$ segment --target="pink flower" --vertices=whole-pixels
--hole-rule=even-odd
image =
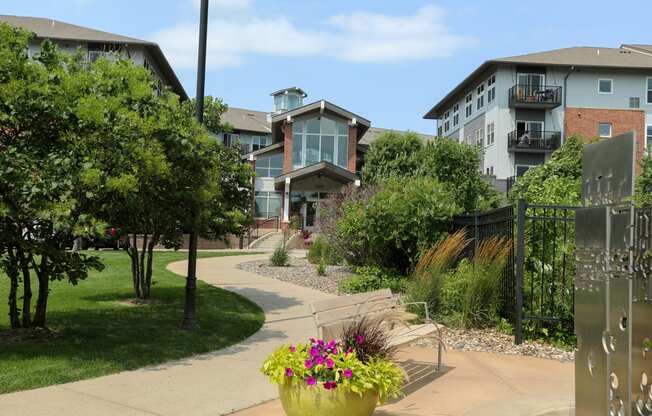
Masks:
[[[356,343],[359,345],[363,344],[365,340],[365,337],[362,335],[357,335],[356,338]]]
[[[348,368],[343,371],[343,376],[346,378],[351,378],[353,374],[351,369],[349,368]]]
[[[337,387],[337,383],[333,381],[328,381],[323,384],[323,387],[327,390],[335,389]]]
[[[312,357],[316,357],[320,355],[320,352],[318,348],[314,347],[310,349],[310,354]]]
[[[334,366],[334,361],[332,359],[328,358],[326,361],[327,368],[332,369]]]
[[[292,353],[296,352],[296,347],[292,345],[289,348]]]
[[[305,367],[308,369],[312,368],[313,366],[313,362],[310,360],[305,360],[304,363]]]
[[[317,365],[321,365],[324,364],[324,358],[320,356],[318,357],[316,357],[315,362]]]
[[[316,384],[316,379],[313,377],[310,377],[306,378],[306,384],[310,386],[312,386]]]
[[[293,375],[293,370],[290,368],[286,368],[285,371],[286,376],[288,377],[292,377]]]

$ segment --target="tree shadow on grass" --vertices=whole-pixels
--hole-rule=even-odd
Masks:
[[[179,326],[183,312],[184,287],[157,287],[154,297],[159,301],[151,304],[132,306],[117,303],[131,296],[130,292],[121,290],[89,296],[83,300],[98,301],[92,309],[51,310],[48,314],[49,326],[58,333],[58,337],[47,341],[21,342],[0,346],[4,360],[0,360],[0,393],[72,381],[159,364],[217,350],[234,344],[254,334],[262,325],[264,317],[260,309],[253,303],[233,293],[205,285],[198,292],[198,307],[199,327],[193,331],[182,330]],[[27,377],[23,372],[38,372],[41,378]]]

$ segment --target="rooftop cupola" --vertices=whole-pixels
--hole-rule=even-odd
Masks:
[[[299,107],[303,106],[303,99],[307,97],[307,94],[301,89],[297,87],[290,87],[271,93],[274,99],[274,114],[277,114],[292,110]]]

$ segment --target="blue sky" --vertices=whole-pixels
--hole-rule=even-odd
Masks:
[[[326,99],[369,119],[374,126],[434,133],[434,122],[421,119],[424,113],[447,92],[486,59],[571,46],[617,47],[622,43],[652,43],[650,0],[593,1],[577,0],[548,0],[540,3],[523,0],[483,1],[436,0],[212,0],[209,28],[209,51],[206,93],[223,98],[229,105],[267,111],[271,109],[270,92],[288,86],[299,85],[309,94],[308,101]],[[159,42],[189,94],[194,96],[197,35],[198,0],[2,0],[0,13],[51,18],[130,36]]]

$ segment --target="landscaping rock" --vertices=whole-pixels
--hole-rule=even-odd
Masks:
[[[574,351],[571,351],[556,347],[552,345],[535,341],[525,341],[520,345],[515,345],[513,336],[502,333],[493,329],[469,329],[471,330],[448,328],[442,327],[442,335],[448,348],[458,351],[467,351],[497,353],[527,356],[556,360],[562,362],[570,362],[574,361]],[[436,348],[437,342],[431,339],[424,339],[416,341],[411,345],[427,346]]]
[[[290,265],[285,267],[278,267],[272,266],[268,260],[260,260],[241,263],[237,267],[246,271],[264,276],[273,278],[297,285],[306,287],[332,294],[338,294],[338,284],[341,279],[348,277],[351,273],[349,268],[345,266],[327,266],[325,276],[317,276],[316,266],[310,263],[304,258],[290,258]]]

